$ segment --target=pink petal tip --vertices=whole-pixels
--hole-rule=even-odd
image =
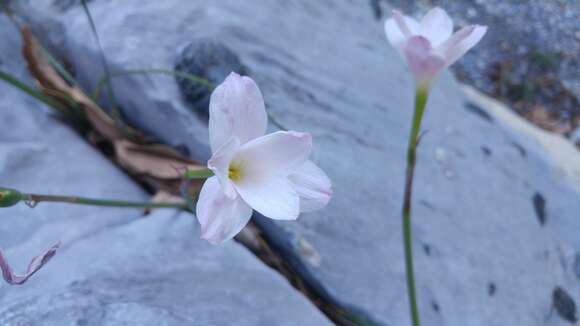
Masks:
[[[37,272],[55,255],[57,250],[60,246],[60,241],[42,254],[37,256],[32,259],[24,275],[15,275],[11,267],[7,262],[4,256],[2,251],[0,249],[0,268],[2,272],[3,277],[6,282],[11,285],[20,285],[24,284],[27,280]]]

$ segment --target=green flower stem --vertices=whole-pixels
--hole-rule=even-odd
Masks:
[[[185,180],[198,179],[205,179],[214,176],[214,174],[210,169],[204,168],[206,169],[194,170],[189,170],[191,169],[186,170],[183,176]]]
[[[41,202],[56,202],[83,205],[110,207],[137,208],[169,208],[185,210],[190,210],[190,207],[186,201],[179,203],[165,203],[143,202],[128,201],[105,199],[96,199],[74,196],[51,195],[23,193],[13,189],[0,187],[0,207],[11,207],[23,201],[32,208]],[[213,172],[207,168],[198,170],[186,170],[184,176],[185,180],[204,179],[213,176]]]
[[[47,195],[37,194],[27,194],[23,193],[22,197],[31,207],[41,202],[54,202],[84,205],[129,208],[171,208],[184,210],[188,210],[188,207],[185,202],[181,203],[162,203],[144,202],[124,201],[104,199],[96,199],[74,196]]]
[[[407,157],[407,166],[403,206],[402,210],[403,224],[403,232],[405,255],[405,259],[407,283],[407,289],[410,308],[410,313],[413,326],[420,326],[420,321],[417,301],[415,279],[413,260],[412,232],[411,219],[412,192],[415,164],[416,166],[416,153],[419,137],[420,127],[428,96],[428,89],[421,87],[416,90],[415,101],[415,108],[413,118],[412,126],[409,138]]]

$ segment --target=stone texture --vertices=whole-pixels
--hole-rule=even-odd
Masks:
[[[315,143],[315,160],[327,171],[335,185],[335,198],[326,210],[302,216],[298,222],[275,222],[262,218],[257,219],[273,243],[322,296],[385,325],[409,325],[405,287],[400,215],[404,169],[404,157],[413,100],[412,81],[397,54],[386,43],[380,23],[374,21],[367,2],[321,1],[300,0],[292,1],[242,2],[234,0],[186,2],[174,0],[144,3],[136,0],[122,2],[100,0],[90,5],[112,67],[116,69],[171,66],[181,45],[191,41],[191,36],[216,38],[236,52],[261,87],[270,113],[288,128],[312,132]],[[493,109],[466,99],[451,77],[446,73],[432,91],[423,128],[429,131],[422,141],[417,169],[413,219],[420,310],[425,324],[460,326],[545,325],[569,325],[561,312],[555,312],[553,293],[559,287],[576,303],[580,298],[576,261],[580,251],[578,182],[570,177],[568,163],[578,159],[577,152],[562,150],[561,143],[543,135],[525,132]],[[166,77],[133,76],[114,83],[125,112],[133,124],[151,131],[169,144],[186,144],[193,158],[207,159],[207,135],[201,119],[185,111],[174,82]],[[36,15],[26,1],[20,3],[22,14],[46,31],[47,42],[61,48],[87,86],[94,85],[100,70],[97,51],[79,7],[62,13],[52,11],[50,1],[35,1],[34,7],[47,10],[44,16]],[[543,224],[539,222],[534,198],[539,193],[544,200]]]
[[[101,208],[41,203],[34,210],[22,205],[0,210],[0,245],[17,271],[22,271],[32,256],[59,240],[63,243],[55,257],[23,286],[9,286],[0,281],[0,325],[233,325],[326,325],[330,323],[307,299],[291,287],[284,278],[270,269],[239,244],[230,242],[222,246],[212,246],[199,239],[199,228],[191,215],[170,210],[157,210],[144,218],[141,210]],[[69,128],[50,115],[38,103],[0,81],[0,179],[2,185],[32,192],[55,194],[79,194],[99,198],[123,198],[129,200],[148,200],[148,196],[118,169],[82,140]],[[0,16],[0,37],[0,68],[30,82],[18,53],[20,45],[17,32],[4,17]]]
[[[242,74],[246,74],[246,70],[242,65],[237,55],[223,44],[214,39],[198,39],[193,41],[184,48],[179,55],[176,61],[175,70],[183,72],[206,79],[214,85],[218,85],[228,76],[231,71],[236,71]],[[185,78],[177,77],[176,79],[181,92],[195,111],[207,117],[209,113],[209,102],[211,94],[211,89],[205,85],[193,82]]]

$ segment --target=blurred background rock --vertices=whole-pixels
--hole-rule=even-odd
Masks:
[[[488,25],[490,30],[479,45],[473,49],[453,67],[458,79],[474,86],[480,90],[507,103],[516,111],[541,128],[568,136],[571,136],[580,123],[580,43],[580,1],[572,0],[461,0],[371,0],[371,7],[377,19],[381,19],[390,14],[390,8],[398,8],[412,16],[419,17],[430,8],[434,6],[441,6],[450,14],[457,26],[461,26],[474,23]],[[576,142],[580,137],[574,136]]]

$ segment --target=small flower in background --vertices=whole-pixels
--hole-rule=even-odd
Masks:
[[[453,34],[453,21],[442,8],[435,7],[426,13],[419,23],[412,18],[403,15],[397,10],[393,10],[393,17],[385,21],[385,31],[389,41],[406,60],[419,87],[428,88],[440,71],[448,67],[460,58],[481,40],[487,30],[487,26],[473,25],[466,26]]]
[[[12,269],[6,260],[4,256],[2,251],[0,249],[0,268],[2,272],[3,277],[6,282],[11,285],[20,285],[24,283],[32,276],[50,260],[56,253],[56,251],[59,247],[61,243],[57,243],[49,249],[42,254],[33,258],[30,263],[25,274],[21,276],[14,274]]]
[[[210,100],[209,138],[213,155],[208,162],[208,168],[214,172],[215,176],[208,178],[202,188],[197,205],[196,214],[201,226],[203,238],[214,244],[233,238],[248,222],[254,209],[268,218],[280,220],[295,220],[301,212],[310,211],[324,207],[329,201],[332,195],[331,182],[324,172],[308,159],[312,148],[312,140],[310,134],[295,131],[277,132],[265,135],[267,127],[267,118],[263,97],[258,87],[251,78],[231,73],[224,82],[215,89]]]
[[[442,70],[450,66],[480,41],[487,31],[487,27],[476,25],[467,26],[453,34],[453,22],[443,9],[436,7],[429,11],[419,22],[394,10],[393,17],[385,21],[385,31],[389,41],[405,59],[416,82],[415,106],[407,152],[407,169],[402,212],[403,222],[403,241],[408,294],[411,321],[414,326],[420,326],[419,310],[417,300],[413,259],[413,247],[411,217],[412,197],[412,189],[416,160],[416,154],[421,124],[429,94],[429,89],[433,81]]]

